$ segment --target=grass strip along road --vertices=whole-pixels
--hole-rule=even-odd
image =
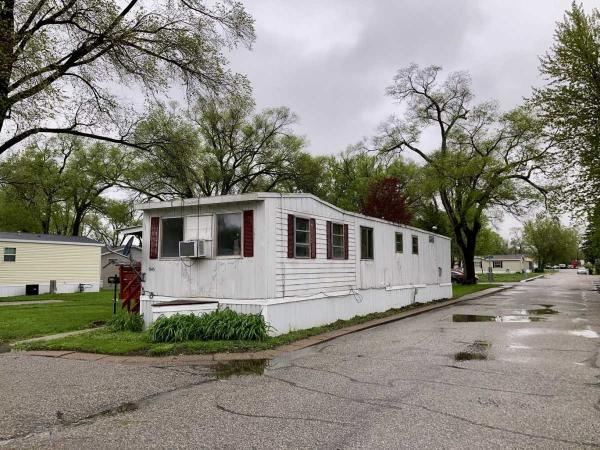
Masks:
[[[154,356],[180,354],[256,351],[265,350],[323,333],[389,316],[421,306],[417,303],[406,307],[337,321],[329,325],[291,332],[283,335],[269,338],[263,341],[190,341],[174,343],[151,343],[147,332],[117,332],[105,329],[80,335],[70,336],[54,340],[33,342],[21,345],[17,348],[32,350],[69,350],[116,355],[149,355]],[[36,308],[27,306],[10,307],[12,320],[20,313],[24,316],[14,323],[2,316],[0,323],[2,329],[7,328],[12,332],[4,334],[14,339],[41,335],[41,330],[48,330],[47,334],[86,328],[92,321],[107,321],[111,315],[110,291],[100,293],[70,294],[74,298],[63,304],[52,304],[40,305]],[[496,286],[483,284],[477,285],[458,285],[453,287],[454,298]],[[50,323],[58,319],[61,323]]]

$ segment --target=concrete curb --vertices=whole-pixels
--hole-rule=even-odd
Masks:
[[[532,281],[537,279],[542,278],[544,277],[543,273],[542,275],[540,275],[522,280],[519,282],[523,283]]]
[[[403,319],[446,307],[461,302],[486,297],[512,288],[514,286],[503,286],[465,295],[459,298],[437,303],[429,304],[391,316],[373,320],[359,324],[317,335],[268,350],[255,352],[196,354],[158,357],[142,356],[120,356],[72,351],[16,351],[15,353],[27,356],[36,356],[115,364],[153,366],[157,367],[179,365],[188,365],[196,363],[207,364],[217,364],[237,360],[257,360],[270,359],[283,354],[303,349],[350,334],[398,321]]]

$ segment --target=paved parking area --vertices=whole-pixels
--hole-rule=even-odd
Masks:
[[[9,448],[444,448],[600,448],[600,338],[600,294],[594,288],[600,277],[579,276],[570,270],[499,293],[377,327],[266,361],[245,362],[215,366],[141,367],[10,354],[0,355],[0,445]]]

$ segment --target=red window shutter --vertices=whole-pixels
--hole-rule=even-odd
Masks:
[[[243,213],[243,257],[254,257],[254,242],[253,219],[253,210],[244,210]]]
[[[343,228],[344,238],[344,259],[349,259],[349,255],[348,236],[348,231],[349,229],[348,224],[344,224]]]
[[[316,221],[313,217],[309,221],[310,246],[310,255],[311,259],[315,259],[316,257]]]
[[[294,249],[294,245],[295,239],[294,241],[295,226],[294,219],[295,219],[294,215],[290,214],[288,214],[288,250],[287,254],[288,258],[294,258],[295,254]]]
[[[152,259],[157,259],[158,257],[159,232],[160,217],[151,217],[150,237],[149,258]]]
[[[327,259],[332,259],[333,256],[332,251],[332,222],[327,220],[326,225],[326,230],[327,240],[326,238],[327,244]]]

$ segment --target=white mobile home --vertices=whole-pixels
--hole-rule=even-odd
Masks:
[[[312,195],[304,194],[250,193],[246,194],[146,203],[137,207],[144,212],[142,256],[143,288],[140,309],[147,325],[161,315],[200,312],[216,308],[218,304],[245,313],[262,313],[276,334],[325,324],[359,315],[452,296],[450,276],[450,239],[444,236],[342,210]]]
[[[86,237],[53,235],[13,232],[0,232],[0,297],[30,294],[77,292],[81,290],[97,292],[100,288],[101,278],[100,258],[102,244]]]

